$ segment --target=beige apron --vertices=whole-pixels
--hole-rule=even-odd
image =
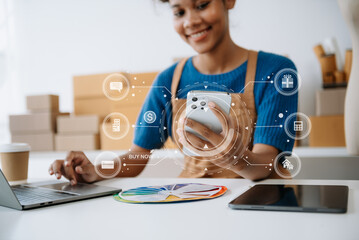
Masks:
[[[244,93],[231,93],[232,103],[230,114],[235,114],[237,120],[234,128],[243,130],[245,125],[246,130],[241,132],[242,140],[246,141],[248,150],[252,150],[254,124],[256,121],[257,116],[256,112],[254,95],[253,91],[255,78],[258,52],[253,51],[249,51],[248,57]],[[183,170],[179,177],[196,178],[201,177],[224,178],[235,178],[242,177],[228,169],[221,168],[209,161],[206,161],[204,157],[193,157],[185,156]],[[171,89],[172,97],[172,139],[182,150],[182,146],[178,141],[178,136],[176,132],[179,123],[179,119],[185,108],[186,99],[180,99],[176,98],[178,85],[180,81],[183,69],[187,59],[183,59],[177,65],[173,76]]]

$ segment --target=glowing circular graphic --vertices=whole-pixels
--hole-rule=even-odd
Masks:
[[[127,96],[129,92],[130,88],[130,83],[126,76],[120,73],[113,73],[108,76],[104,79],[102,87],[103,87],[103,92],[105,96],[111,100],[117,101],[121,100]]]
[[[274,161],[274,168],[276,172],[280,177],[285,178],[293,178],[300,172],[301,168],[301,161],[299,157],[295,153],[286,151],[277,155]]]
[[[311,122],[308,116],[302,113],[298,112],[289,115],[286,119],[284,125],[284,129],[287,135],[291,138],[295,140],[298,140],[306,138],[310,133],[311,129]]]
[[[155,113],[156,112],[150,111],[146,111],[144,114],[143,118],[146,123],[150,124],[154,123],[157,117]]]
[[[116,177],[119,173],[121,169],[121,161],[119,157],[114,152],[106,151],[101,153],[96,157],[94,164],[96,173],[100,176],[104,178],[111,178]]]
[[[281,94],[287,96],[293,95],[293,94],[297,93],[301,85],[301,78],[299,74],[294,70],[289,68],[285,68],[278,72],[275,76],[274,81],[274,85],[277,91]]]
[[[190,144],[190,149],[183,148],[182,144],[178,142],[178,138],[173,138],[176,145],[183,154],[198,162],[216,162],[217,165],[211,164],[207,167],[203,169],[208,175],[210,175],[224,170],[216,166],[225,163],[228,169],[238,164],[245,151],[247,150],[252,139],[253,125],[250,115],[245,103],[239,94],[234,94],[232,96],[232,100],[230,111],[230,120],[229,125],[236,126],[231,128],[226,132],[222,142],[215,147],[199,148]],[[168,118],[172,119],[172,133],[173,135],[177,134],[175,129],[173,129],[178,120],[186,115],[187,106],[185,98],[188,92],[192,90],[201,90],[201,88],[209,90],[210,87],[215,88],[216,91],[228,92],[233,93],[233,91],[226,88],[226,86],[213,83],[197,83],[194,85],[188,86],[184,89],[178,90],[176,101],[180,105],[176,114],[173,117],[170,111],[171,116],[165,116]],[[191,162],[179,160],[175,162],[183,168],[188,171],[192,170]],[[166,120],[161,118],[161,125],[160,130],[164,140],[166,136],[164,133],[163,129],[166,129]],[[200,100],[197,107],[202,107]],[[187,136],[188,143],[190,142]]]
[[[130,124],[128,119],[124,114],[116,112],[115,112],[106,116],[102,124],[102,129],[105,135],[110,138],[114,140],[118,140],[124,138],[128,133],[130,128]]]

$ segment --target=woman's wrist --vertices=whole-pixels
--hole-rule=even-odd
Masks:
[[[242,158],[239,163],[235,165],[233,171],[237,174],[243,177],[254,181],[266,178],[270,175],[272,171],[270,166],[270,162],[268,159],[271,157],[265,155],[257,154],[251,151],[247,150],[244,154]]]
[[[243,172],[244,171],[249,168],[251,167],[251,161],[253,158],[253,153],[249,150],[247,149],[244,153],[241,159],[238,160],[235,165],[233,165],[232,171],[236,173],[237,174],[242,176]]]

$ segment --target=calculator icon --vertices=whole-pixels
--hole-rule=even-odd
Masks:
[[[303,121],[294,121],[294,131],[303,131]]]
[[[114,119],[114,123],[112,125],[112,131],[115,132],[120,132],[121,128],[120,127],[120,119]]]

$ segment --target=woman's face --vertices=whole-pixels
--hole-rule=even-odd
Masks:
[[[169,0],[173,12],[174,18],[174,28],[184,41],[188,43],[197,53],[205,53],[214,50],[229,32],[228,27],[228,9],[233,8],[234,0],[190,0]]]

